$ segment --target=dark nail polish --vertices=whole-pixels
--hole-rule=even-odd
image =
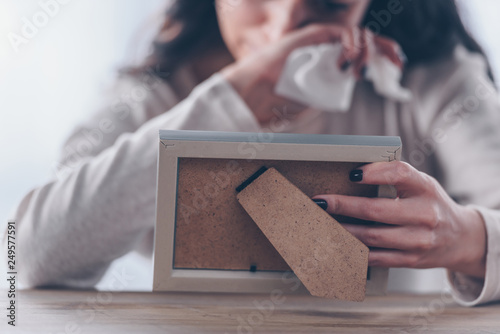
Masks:
[[[327,201],[326,201],[322,199],[313,199],[313,200],[318,206],[324,210],[327,210],[328,206],[328,205]]]
[[[344,71],[345,71],[351,66],[352,62],[350,60],[346,60],[341,66],[341,70]]]
[[[367,67],[365,66],[363,66],[360,72],[361,78],[366,79]]]
[[[349,177],[350,181],[354,182],[358,182],[362,181],[363,177],[363,171],[359,169],[358,169],[351,171]]]

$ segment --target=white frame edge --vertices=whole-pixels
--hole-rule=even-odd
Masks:
[[[228,142],[197,140],[160,140],[159,144],[156,218],[153,267],[154,265],[153,291],[180,291],[269,293],[277,288],[284,293],[308,293],[295,275],[290,272],[213,270],[201,269],[173,269],[173,260],[176,213],[177,179],[178,159],[183,157],[200,158],[247,159],[241,152],[241,146],[250,142]],[[251,159],[356,162],[371,162],[401,160],[401,144],[397,146],[332,145],[316,144],[278,143],[259,143],[263,149],[255,151],[256,155]],[[388,276],[388,269],[371,267],[366,290],[367,295],[381,294],[385,293]],[[394,197],[393,187],[380,186],[378,197]],[[295,155],[302,149],[300,156]],[[343,157],[340,161],[337,157]]]

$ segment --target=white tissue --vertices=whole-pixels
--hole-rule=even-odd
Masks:
[[[297,49],[292,52],[287,60],[279,80],[275,87],[275,94],[293,100],[316,109],[333,112],[345,112],[350,109],[356,80],[352,67],[345,71],[339,69],[337,63],[342,51],[342,46],[338,44],[322,44]],[[409,101],[412,97],[411,92],[400,86],[401,72],[398,66],[394,64],[384,56],[374,53],[367,62],[367,68],[366,79],[372,81],[376,92],[381,95],[390,99],[403,102]]]
[[[400,68],[387,58],[387,57],[378,55],[371,58],[368,64],[366,78],[373,82],[375,91],[380,95],[393,100],[404,102],[411,100],[413,94],[407,89],[403,88],[400,84],[402,74]]]

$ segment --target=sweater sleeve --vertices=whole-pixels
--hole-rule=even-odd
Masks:
[[[486,274],[484,279],[480,279],[472,277],[459,273],[448,271],[448,279],[452,287],[452,292],[455,299],[458,303],[464,306],[473,306],[493,301],[500,300],[500,249],[498,241],[500,240],[500,210],[492,210],[481,206],[471,205],[471,207],[475,208],[481,215],[485,224],[487,232],[487,247],[486,270]]]
[[[95,285],[104,274],[112,261],[132,250],[140,240],[154,228],[157,165],[158,129],[175,129],[256,132],[261,128],[252,113],[225,79],[217,73],[194,89],[190,95],[171,109],[152,118],[137,128],[118,136],[112,145],[101,148],[96,155],[79,156],[78,163],[63,168],[58,178],[28,193],[13,212],[18,225],[19,274],[21,282],[28,287],[55,285],[75,287],[89,287]],[[72,140],[79,140],[78,134]]]
[[[487,242],[486,275],[484,279],[473,278],[460,273],[448,272],[448,276],[455,299],[461,305],[472,306],[500,299],[500,250],[499,245],[500,233],[500,101],[498,93],[486,74],[486,66],[483,58],[478,55],[462,54],[461,66],[454,72],[447,84],[442,86],[440,92],[441,96],[451,96],[443,106],[439,114],[428,129],[428,135],[435,147],[438,167],[442,176],[441,181],[448,193],[462,204],[471,206],[481,214],[486,228]]]

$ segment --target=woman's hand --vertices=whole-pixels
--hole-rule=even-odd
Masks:
[[[289,112],[294,115],[307,107],[279,97],[274,94],[274,87],[280,76],[285,63],[290,53],[297,48],[316,44],[341,42],[343,46],[343,55],[336,61],[339,68],[346,70],[352,66],[357,77],[362,78],[366,69],[366,65],[371,49],[368,45],[376,45],[378,51],[384,54],[396,64],[402,68],[401,50],[397,43],[386,38],[374,35],[367,29],[361,30],[357,28],[353,29],[335,25],[317,24],[310,24],[305,27],[291,32],[276,43],[255,52],[249,56],[226,67],[221,72],[232,85],[253,112],[259,122],[264,125],[273,118],[272,109],[286,105]],[[375,43],[368,43],[371,39]]]
[[[444,267],[450,270],[481,278],[485,276],[486,242],[486,232],[483,220],[478,212],[472,208],[459,205],[453,201],[435,179],[424,173],[418,171],[405,162],[394,161],[368,164],[350,173],[351,180],[362,184],[385,185],[394,185],[397,191],[397,199],[356,197],[339,195],[320,195],[313,197],[326,200],[328,204],[327,212],[388,224],[376,226],[344,224],[344,227],[370,248],[369,261],[370,266],[423,268]]]

